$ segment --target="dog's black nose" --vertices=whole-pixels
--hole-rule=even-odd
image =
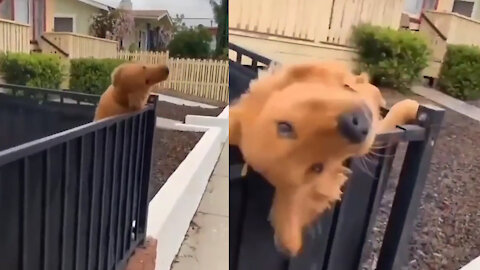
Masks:
[[[169,68],[167,67],[165,67],[165,71],[166,75],[169,75]]]
[[[357,108],[353,111],[344,113],[338,118],[338,127],[341,134],[352,143],[359,143],[363,142],[366,138],[368,134],[371,127],[372,115],[371,111],[366,106],[362,106]]]

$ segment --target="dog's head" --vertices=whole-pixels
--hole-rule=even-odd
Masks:
[[[350,157],[367,153],[375,138],[375,127],[380,117],[380,107],[385,103],[377,87],[369,84],[367,75],[356,76],[349,72],[347,68],[337,62],[325,62],[290,66],[268,75],[252,83],[248,93],[244,94],[237,103],[232,106],[230,113],[230,143],[239,145],[247,163],[277,187],[293,187],[308,183],[323,176],[323,169],[331,163],[341,162]]]
[[[140,91],[145,92],[149,90],[151,86],[167,79],[169,74],[169,70],[167,66],[163,65],[149,65],[137,63],[126,63],[117,67],[112,73],[112,85],[116,88],[121,89],[128,92],[133,91]]]

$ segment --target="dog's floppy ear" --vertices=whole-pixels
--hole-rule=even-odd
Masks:
[[[116,67],[113,71],[111,75],[111,82],[114,87],[117,87],[119,83],[120,78],[121,74],[122,66],[121,64],[120,66]]]

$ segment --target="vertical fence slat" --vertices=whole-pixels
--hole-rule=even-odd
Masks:
[[[134,160],[135,152],[135,143],[136,139],[135,138],[136,130],[138,129],[138,125],[137,118],[133,117],[128,120],[131,121],[131,127],[129,130],[129,141],[130,139],[129,148],[130,146],[129,155],[127,181],[126,204],[124,226],[125,224],[123,235],[125,243],[123,250],[124,253],[130,249],[131,239],[132,217],[132,199],[134,191],[132,187],[134,179],[134,166],[135,158]]]
[[[98,251],[96,255],[96,265],[92,267],[95,269],[101,269],[107,256],[106,252],[108,244],[108,238],[105,236],[108,232],[109,226],[108,221],[109,215],[107,206],[112,192],[109,186],[111,179],[110,171],[112,155],[111,142],[112,138],[111,137],[112,134],[109,127],[103,129],[105,133],[102,137],[104,142],[103,147],[101,147],[103,153],[102,158],[103,169],[101,172],[102,175],[100,183],[101,187],[100,196],[100,212],[98,226],[97,230],[99,234]]]
[[[155,134],[156,126],[156,120],[155,109],[153,110],[150,110],[145,113],[146,115],[145,119],[146,123],[145,128],[145,136],[143,156],[142,173],[140,196],[140,206],[138,222],[138,234],[141,238],[145,237],[146,231],[147,218],[148,204],[148,195],[149,181],[151,174],[152,161],[153,147],[153,142]],[[148,102],[155,108],[158,101],[158,98],[153,95],[149,97]]]
[[[125,220],[126,210],[126,184],[128,183],[127,174],[127,169],[128,165],[127,161],[129,156],[129,135],[128,130],[131,130],[130,120],[123,120],[123,137],[122,152],[121,181],[120,188],[119,207],[119,211],[117,223],[118,224],[117,235],[117,242],[116,246],[117,250],[116,261],[123,256],[124,252],[123,252],[125,244],[124,237],[123,237],[126,225],[123,221]]]
[[[328,262],[328,269],[335,269],[342,270],[353,269],[358,264],[363,248],[363,240],[370,218],[369,214],[372,200],[375,196],[376,189],[378,182],[378,177],[380,173],[378,160],[372,160],[366,163],[362,162],[361,158],[356,158],[351,160],[350,167],[353,173],[345,185],[337,221],[335,232]]]
[[[42,245],[42,262],[41,267],[45,270],[49,270],[47,263],[48,251],[49,253],[48,246],[48,229],[49,203],[49,194],[50,174],[51,166],[50,153],[50,149],[48,149],[44,152],[43,159],[45,171],[42,177],[42,225],[41,223],[42,229],[41,237]]]
[[[62,183],[61,188],[62,192],[61,199],[61,237],[60,248],[61,252],[60,259],[60,269],[66,269],[66,263],[65,261],[67,257],[66,246],[66,242],[70,240],[67,235],[67,208],[68,186],[70,170],[69,158],[71,151],[70,146],[71,145],[67,142],[62,145],[63,147],[63,151],[62,155],[64,163],[62,175]]]
[[[90,221],[89,209],[90,210],[91,192],[90,188],[91,182],[90,180],[93,174],[92,161],[92,149],[94,136],[91,133],[86,135],[82,136],[80,144],[81,151],[79,171],[78,196],[77,215],[76,230],[77,228],[76,237],[76,259],[75,257],[76,270],[86,269],[88,264],[87,258],[88,256],[88,240],[89,238],[88,225]]]
[[[28,259],[27,256],[27,250],[26,248],[29,244],[27,232],[28,231],[27,220],[28,211],[27,207],[29,198],[28,197],[28,183],[27,183],[29,176],[29,167],[28,158],[26,157],[22,159],[22,168],[20,184],[20,201],[19,205],[21,210],[19,223],[21,226],[21,230],[19,242],[21,247],[19,251],[21,257],[21,261],[19,261],[20,265],[20,269],[26,269]]]
[[[274,190],[272,186],[261,178],[257,173],[250,171],[242,181],[245,181],[245,197],[244,204],[245,213],[243,217],[241,229],[241,235],[237,270],[266,269],[286,269],[288,265],[287,257],[282,256],[277,250],[274,245],[273,229],[268,219],[271,207],[271,200],[264,200],[273,196]]]
[[[89,205],[89,216],[88,218],[89,222],[87,233],[88,236],[87,241],[87,269],[92,269],[93,265],[95,265],[95,252],[98,247],[97,241],[97,226],[95,226],[96,221],[97,222],[99,206],[98,207],[99,195],[100,177],[99,173],[101,168],[103,167],[102,160],[103,150],[102,152],[103,144],[102,137],[99,130],[96,130],[93,134],[92,161],[92,175],[88,178],[89,184],[89,191],[91,198]]]
[[[107,255],[106,269],[110,269],[116,261],[117,233],[118,224],[117,222],[119,214],[119,209],[118,205],[119,199],[119,192],[120,188],[119,181],[120,176],[119,171],[121,167],[121,160],[123,160],[123,153],[121,150],[123,143],[123,132],[121,132],[120,124],[116,123],[114,126],[115,133],[115,137],[114,152],[112,173],[113,177],[111,187],[112,191],[112,195],[110,203],[110,216],[109,241]]]
[[[22,248],[22,244],[18,242],[20,237],[21,231],[20,215],[21,215],[23,211],[20,207],[19,199],[20,201],[21,183],[20,185],[22,170],[19,160],[0,167],[0,213],[5,213],[5,215],[11,217],[10,219],[2,219],[0,223],[0,230],[7,233],[3,234],[2,243],[11,243],[8,245],[0,244],[0,251],[2,255],[0,258],[0,269],[18,269],[22,259],[20,253]]]
[[[137,240],[137,232],[138,220],[137,215],[138,209],[139,189],[140,173],[142,146],[142,142],[143,138],[142,135],[144,127],[143,120],[143,114],[137,116],[138,124],[136,139],[136,150],[135,159],[134,182],[133,192],[132,207],[132,228],[133,240]]]

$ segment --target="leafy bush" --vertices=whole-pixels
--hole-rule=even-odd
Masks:
[[[438,87],[444,92],[454,97],[466,100],[480,98],[480,48],[466,45],[449,45],[442,66],[440,73]]]
[[[114,59],[101,59],[85,58],[83,59],[77,59],[71,60],[70,75],[70,89],[80,92],[101,95],[106,90],[111,83],[111,73],[116,67],[124,62],[124,60]]]
[[[42,54],[10,53],[2,55],[0,62],[0,71],[4,79],[7,83],[14,84],[45,88],[58,89],[64,77],[64,73],[65,65],[59,57],[54,55]]]
[[[173,39],[168,46],[169,53],[172,57],[187,58],[207,58],[211,56],[211,51],[210,42],[212,41],[212,37],[209,31],[205,27],[199,26],[200,27],[183,30],[176,33]]]
[[[428,66],[430,51],[426,41],[422,37],[415,33],[408,31],[398,31],[391,29],[368,25],[361,25],[354,29],[352,40],[358,49],[359,59],[359,70],[368,72],[374,84],[381,86],[392,87],[401,91],[408,90],[414,81],[419,78],[423,69]]]

